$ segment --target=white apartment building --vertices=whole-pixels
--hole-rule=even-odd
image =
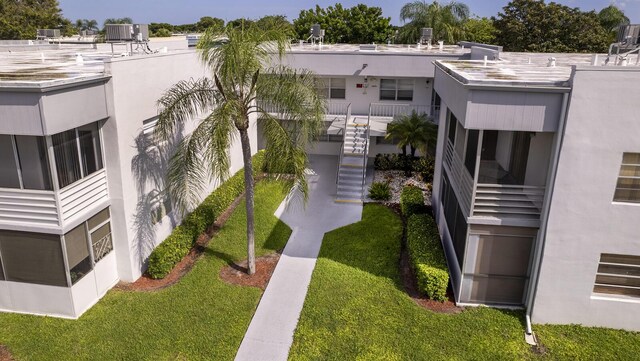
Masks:
[[[93,305],[120,280],[130,282],[139,278],[146,268],[145,262],[151,252],[180,221],[180,213],[174,211],[166,193],[164,176],[171,149],[178,140],[160,143],[152,136],[158,112],[157,102],[163,92],[179,81],[207,75],[197,56],[184,41],[183,48],[154,54],[126,56],[113,55],[108,47],[97,49],[75,45],[37,45],[25,46],[18,44],[0,46],[0,197],[0,310],[76,318]],[[243,166],[239,141],[230,150],[233,173]],[[253,151],[258,148],[255,127],[251,131]],[[191,130],[188,125],[182,134],[188,134]]]
[[[524,308],[532,323],[570,323],[640,330],[640,321],[634,316],[640,309],[640,244],[638,223],[640,208],[640,127],[636,110],[640,92],[640,66],[623,67],[588,54],[523,54],[502,52],[501,47],[468,43],[440,48],[414,45],[324,45],[294,44],[282,62],[293,67],[310,69],[323,79],[328,102],[325,133],[309,150],[313,153],[338,155],[336,201],[362,202],[368,160],[378,153],[398,152],[397,147],[384,140],[387,124],[397,116],[416,112],[429,115],[439,128],[432,202],[446,254],[457,304]],[[137,57],[85,56],[82,67],[75,63],[74,53],[57,50],[45,56],[45,62],[58,53],[65,63],[52,74],[48,66],[40,66],[40,52],[32,52],[31,65],[0,59],[18,70],[38,66],[46,76],[7,79],[0,72],[0,134],[4,158],[0,194],[0,310],[77,317],[119,280],[132,281],[140,276],[149,253],[180,220],[163,199],[161,168],[147,168],[141,158],[157,110],[155,102],[163,91],[177,81],[204,74],[193,49]],[[264,147],[258,119],[254,134],[255,148]],[[240,153],[232,150],[234,170],[241,167]],[[634,64],[637,55],[633,54],[627,63]]]

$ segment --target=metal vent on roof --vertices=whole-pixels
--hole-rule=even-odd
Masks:
[[[421,28],[421,34],[420,43],[425,44],[431,43],[431,42],[433,38],[433,28]]]
[[[376,51],[377,49],[377,45],[375,44],[362,44],[359,46],[359,50],[362,51]]]

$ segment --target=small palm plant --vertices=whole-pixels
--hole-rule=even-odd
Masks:
[[[464,23],[469,17],[470,12],[468,6],[462,2],[452,1],[444,5],[438,1],[428,2],[424,0],[416,0],[405,4],[401,9],[400,16],[403,22],[409,20],[409,22],[401,28],[401,39],[406,43],[412,43],[420,39],[420,28],[432,28],[435,40],[442,40],[453,44],[464,36]]]
[[[407,153],[407,147],[410,148],[411,157],[415,157],[415,154],[418,149],[423,149],[425,152],[437,142],[437,125],[431,122],[427,116],[423,114],[418,114],[415,110],[409,115],[404,115],[388,124],[386,138],[398,139],[398,146],[406,157]]]
[[[267,167],[274,169],[286,169],[292,174],[294,187],[306,198],[308,189],[304,173],[308,162],[305,146],[318,134],[325,110],[325,101],[318,92],[320,86],[315,76],[309,71],[298,71],[278,64],[285,54],[289,41],[284,32],[276,27],[266,30],[244,23],[236,27],[230,26],[220,29],[211,28],[206,32],[198,45],[203,63],[211,73],[210,77],[179,82],[166,92],[158,102],[160,110],[157,132],[161,137],[168,138],[178,131],[185,122],[200,117],[193,132],[182,140],[170,162],[168,173],[169,192],[178,207],[184,211],[196,205],[210,181],[227,179],[230,162],[230,147],[233,141],[239,137],[243,155],[247,218],[248,274],[255,273],[254,197],[254,186],[250,130],[252,119],[261,118],[269,154],[278,155],[266,157]]]

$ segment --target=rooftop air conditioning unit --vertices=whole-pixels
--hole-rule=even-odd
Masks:
[[[61,35],[61,31],[58,29],[38,29],[37,32],[37,37],[40,38],[59,38]]]
[[[430,43],[433,38],[433,28],[421,28],[421,36],[420,40],[422,44]]]
[[[105,40],[108,42],[119,42],[134,41],[134,32],[132,24],[108,24],[105,26],[106,32]]]
[[[311,34],[314,38],[318,38],[322,36],[323,36],[321,26],[318,24],[314,24],[311,28]]]
[[[141,42],[145,42],[149,41],[149,26],[146,24],[134,24],[133,26],[134,38],[136,41]]]
[[[618,30],[618,35],[617,42],[624,44],[629,47],[634,47],[640,45],[640,24],[627,24],[625,25],[621,25]]]

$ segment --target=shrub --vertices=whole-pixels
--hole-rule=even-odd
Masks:
[[[414,214],[424,213],[426,209],[424,197],[421,189],[417,187],[413,186],[405,186],[402,191],[400,199],[400,204],[402,213],[407,219]]]
[[[446,293],[449,281],[449,274],[437,227],[432,217],[426,214],[414,214],[407,220],[407,245],[409,253],[410,261],[416,275],[419,291],[434,300],[443,301],[447,300]]]
[[[181,225],[177,226],[173,231],[159,246],[154,249],[149,257],[149,262],[147,272],[154,279],[164,278],[173,268],[180,261],[187,255],[199,236],[214,222],[216,218],[228,208],[233,202],[238,197],[244,192],[244,170],[241,169],[205,198],[203,202],[188,215],[184,219]],[[252,161],[254,178],[263,170],[264,152],[257,152]]]
[[[419,173],[422,179],[426,183],[430,183],[433,181],[434,171],[435,165],[434,158],[430,156],[424,156],[426,157],[414,158],[412,166],[412,170]]]
[[[369,192],[369,198],[374,200],[385,201],[389,200],[391,197],[391,189],[389,184],[385,182],[374,182],[371,186]]]
[[[405,156],[401,154],[377,154],[374,161],[374,169],[383,171],[390,170],[401,170],[407,172],[418,172],[421,176],[424,182],[428,183],[433,180],[434,168],[434,158],[428,155],[423,157],[417,157]]]

